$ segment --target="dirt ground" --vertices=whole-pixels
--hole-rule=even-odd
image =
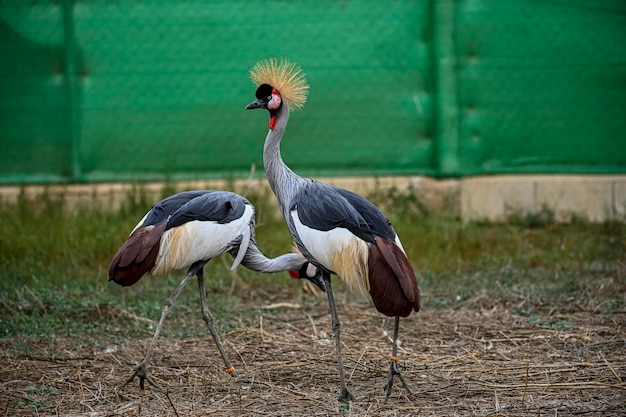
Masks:
[[[338,308],[342,324],[343,357],[349,386],[357,399],[347,404],[338,402],[338,377],[329,316],[324,302],[314,306],[274,305],[260,312],[257,325],[240,327],[221,337],[240,377],[234,379],[224,372],[223,363],[210,336],[193,339],[161,338],[154,352],[149,370],[164,390],[151,388],[141,391],[136,381],[122,390],[116,387],[130,375],[132,367],[142,358],[150,338],[130,339],[116,335],[99,339],[73,337],[48,340],[5,339],[0,365],[0,415],[83,416],[466,416],[626,416],[626,315],[623,310],[609,314],[601,307],[571,305],[540,308],[527,315],[521,313],[523,306],[506,306],[479,297],[453,309],[425,310],[401,321],[400,368],[413,393],[408,393],[397,381],[390,399],[385,405],[383,389],[387,377],[393,320],[378,315],[370,305],[342,303]]]

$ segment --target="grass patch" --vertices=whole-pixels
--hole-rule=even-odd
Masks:
[[[596,305],[610,311],[624,304],[624,262],[626,250],[626,225],[617,222],[593,223],[577,218],[567,223],[557,223],[550,215],[514,216],[505,223],[478,222],[466,224],[452,214],[432,212],[414,191],[374,190],[369,198],[381,206],[392,221],[417,272],[426,308],[453,307],[471,300],[496,300],[513,304],[519,313],[532,318],[534,310],[553,302],[574,305]],[[151,335],[151,324],[136,317],[157,321],[163,303],[183,276],[182,271],[167,277],[147,277],[134,287],[122,288],[107,281],[109,261],[135,224],[155,202],[138,184],[127,196],[120,208],[114,209],[87,200],[69,208],[66,196],[45,192],[33,200],[21,195],[16,202],[0,202],[0,305],[0,333],[2,337],[21,335],[42,337],[80,334]],[[304,292],[301,282],[292,281],[287,274],[264,275],[239,268],[234,279],[227,271],[232,259],[226,256],[212,261],[205,270],[209,303],[220,331],[226,331],[256,320],[255,308],[241,309],[236,307],[294,300],[305,303],[325,301]],[[267,190],[246,195],[257,208],[257,242],[269,257],[291,250],[291,239],[276,208],[273,196]],[[175,306],[164,332],[179,336],[206,334],[200,318],[196,284],[192,281]],[[359,302],[357,296],[349,294],[339,280],[334,280],[338,297]],[[165,189],[162,198],[180,190],[171,185]]]

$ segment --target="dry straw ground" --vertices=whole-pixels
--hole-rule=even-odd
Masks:
[[[0,415],[119,416],[567,416],[626,416],[626,316],[623,309],[606,310],[602,305],[556,305],[537,308],[532,315],[521,315],[522,305],[509,305],[480,296],[452,309],[429,309],[401,321],[401,368],[413,392],[409,394],[398,384],[386,405],[382,389],[386,379],[391,344],[385,332],[391,332],[392,321],[379,315],[368,304],[342,301],[338,309],[343,323],[344,360],[350,387],[358,399],[346,405],[336,401],[338,382],[328,312],[322,297],[315,305],[280,304],[264,306],[233,306],[233,312],[258,308],[258,322],[252,326],[242,326],[222,336],[224,343],[241,376],[236,379],[229,377],[210,337],[198,339],[163,337],[156,348],[149,369],[165,390],[149,388],[142,392],[135,383],[120,391],[115,387],[128,376],[133,365],[142,357],[151,335],[144,320],[117,309],[97,312],[146,327],[146,337],[136,341],[113,334],[110,339],[89,340],[85,337],[4,341],[5,349],[1,360]]]

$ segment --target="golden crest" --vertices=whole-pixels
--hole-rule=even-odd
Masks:
[[[258,62],[250,69],[250,75],[253,82],[258,86],[262,84],[267,84],[273,87],[279,92],[283,100],[288,104],[291,109],[300,109],[305,103],[307,98],[309,87],[301,67],[285,58],[269,58]]]

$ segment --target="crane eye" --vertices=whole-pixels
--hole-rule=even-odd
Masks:
[[[272,95],[270,95],[267,97],[268,101],[271,101],[272,97]]]

